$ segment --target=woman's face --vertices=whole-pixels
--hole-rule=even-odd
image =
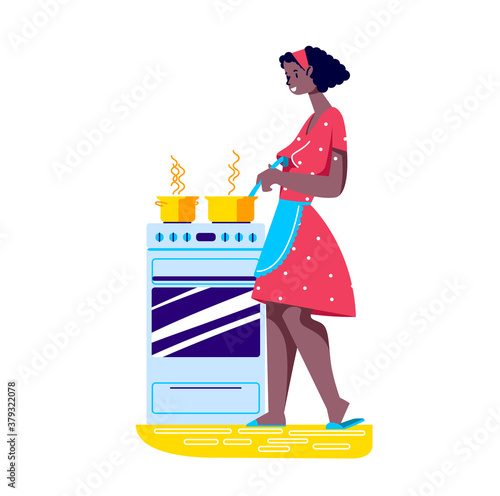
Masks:
[[[312,79],[312,67],[309,68],[307,73],[300,65],[295,62],[284,62],[283,67],[285,71],[286,78],[286,82],[291,92],[297,95],[302,94],[308,94],[314,91],[316,87]]]

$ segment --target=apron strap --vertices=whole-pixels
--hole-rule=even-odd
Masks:
[[[305,205],[310,205],[312,202],[300,202],[280,199],[277,207],[267,236],[254,274],[257,278],[269,273],[276,269],[284,262],[291,250],[300,225],[303,209]]]

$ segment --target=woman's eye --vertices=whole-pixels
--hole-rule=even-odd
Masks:
[[[298,74],[296,72],[295,74],[296,78],[298,78]]]

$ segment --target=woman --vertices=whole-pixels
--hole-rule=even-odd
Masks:
[[[327,90],[346,81],[350,75],[341,63],[321,49],[309,47],[294,53],[288,52],[279,59],[286,76],[286,84],[294,95],[308,94],[314,110],[292,143],[276,155],[285,159],[283,171],[268,169],[258,175],[257,182],[261,181],[264,193],[270,191],[273,184],[281,185],[279,201],[255,274],[257,278],[252,298],[266,304],[267,316],[268,388],[269,407],[267,413],[251,422],[248,426],[286,426],[284,412],[296,350],[300,352],[327,409],[329,420],[327,428],[346,428],[364,421],[360,418],[342,422],[349,403],[339,396],[332,371],[327,332],[321,323],[313,319],[310,315],[355,316],[355,306],[350,277],[341,252],[328,227],[311,205],[314,196],[333,198],[341,194],[345,185],[347,169],[346,136],[343,120],[339,111],[331,106],[324,94]]]

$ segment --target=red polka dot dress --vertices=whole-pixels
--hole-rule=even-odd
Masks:
[[[293,243],[286,254],[275,261],[271,270],[257,278],[252,297],[263,304],[267,301],[312,309],[312,314],[336,316],[355,316],[355,305],[350,276],[340,249],[333,235],[323,220],[313,207],[307,203],[312,202],[312,197],[282,187],[280,191],[280,200],[304,203]],[[323,113],[310,132],[306,134],[312,115],[306,122],[293,142],[276,156],[289,157],[288,165],[283,171],[295,174],[306,174],[328,176],[332,159],[332,148],[346,151],[346,135],[342,116],[336,108],[331,108]]]

